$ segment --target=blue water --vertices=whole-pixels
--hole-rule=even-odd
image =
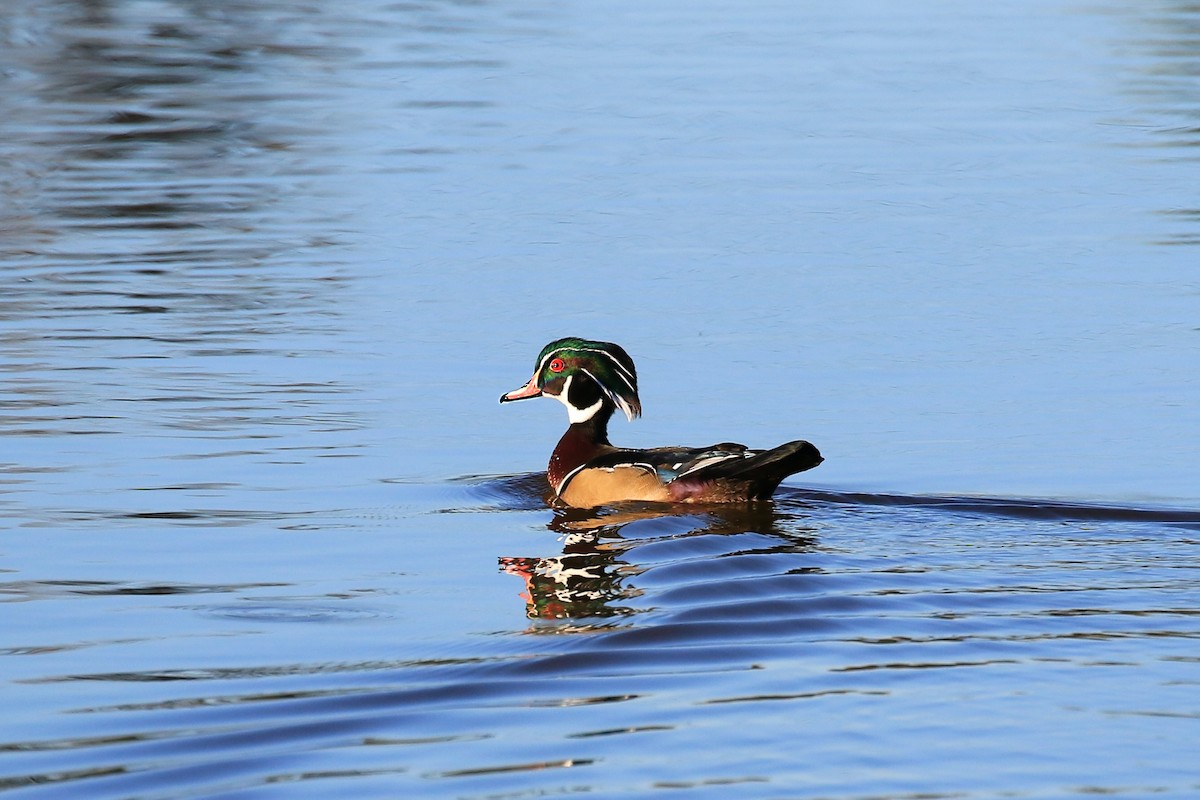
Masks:
[[[988,4],[849,2],[830,8],[791,3],[340,3],[10,0],[0,21],[0,693],[0,792],[19,798],[505,797],[970,798],[1199,795],[1200,599],[1200,410],[1199,10],[1187,2]],[[613,440],[633,446],[813,440],[827,462],[787,482],[770,509],[552,511],[540,472],[566,420],[558,403],[495,404],[527,379],[540,346],[564,334],[619,341],[638,363],[645,419],[613,424]]]

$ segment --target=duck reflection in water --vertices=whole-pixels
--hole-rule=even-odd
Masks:
[[[779,550],[809,549],[813,539],[798,540],[794,530],[784,532],[777,524],[781,518],[772,504],[756,503],[741,506],[719,505],[690,509],[690,513],[681,516],[678,506],[648,503],[586,509],[557,506],[547,528],[560,534],[562,554],[550,556],[505,556],[498,559],[501,571],[523,579],[526,590],[519,595],[526,603],[526,616],[535,621],[571,621],[575,623],[535,627],[534,632],[566,633],[614,627],[615,619],[645,610],[630,604],[643,593],[629,581],[646,570],[627,556],[636,548],[655,542],[706,535],[735,534],[751,532],[780,537]],[[635,538],[624,535],[621,530],[632,523],[651,528]]]

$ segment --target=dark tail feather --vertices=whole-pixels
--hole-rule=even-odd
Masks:
[[[748,482],[751,486],[750,497],[754,499],[769,499],[782,480],[790,475],[810,469],[822,463],[823,458],[815,446],[805,440],[797,440],[779,446],[746,459],[720,462],[692,474],[687,477],[702,480],[728,479]]]

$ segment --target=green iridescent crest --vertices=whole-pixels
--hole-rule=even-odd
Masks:
[[[622,347],[613,343],[594,341],[571,337],[566,337],[550,343],[539,354],[535,368],[539,387],[548,394],[559,396],[566,392],[576,376],[585,376],[595,383],[607,398],[631,420],[641,415],[641,404],[637,392],[637,378],[633,361]]]

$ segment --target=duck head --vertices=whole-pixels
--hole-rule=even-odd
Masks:
[[[544,347],[537,358],[533,375],[526,385],[500,397],[500,403],[544,396],[552,397],[565,404],[571,424],[585,423],[600,415],[605,421],[618,407],[631,421],[641,414],[641,404],[637,392],[637,378],[633,361],[622,347],[612,343],[568,337],[552,342]]]

